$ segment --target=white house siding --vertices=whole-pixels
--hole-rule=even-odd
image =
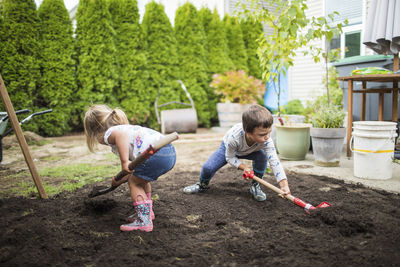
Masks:
[[[289,71],[288,81],[289,87],[289,100],[298,99],[302,101],[304,105],[308,99],[310,100],[317,95],[321,95],[323,92],[322,78],[325,71],[324,66],[324,62],[322,59],[320,63],[315,63],[310,55],[304,56],[302,50],[297,52],[294,62],[294,66]],[[324,0],[309,0],[307,3],[308,9],[306,15],[309,17],[319,17],[324,15]],[[313,46],[324,47],[324,41],[316,41],[312,43]]]

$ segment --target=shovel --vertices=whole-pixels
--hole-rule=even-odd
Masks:
[[[167,135],[162,138],[154,143],[154,144],[149,146],[146,150],[136,157],[129,165],[129,169],[132,170],[145,161],[152,155],[156,153],[160,149],[165,146],[178,139],[179,137],[177,131]],[[124,171],[120,171],[116,176],[112,178],[112,183],[110,187],[102,188],[97,187],[93,188],[91,193],[87,196],[90,198],[105,194],[114,190],[122,183],[118,183],[123,177],[130,174]]]
[[[324,208],[332,206],[327,202],[323,202],[317,206],[316,207],[310,204],[305,202],[301,199],[297,198],[290,194],[286,195],[284,195],[284,197],[292,202],[296,205],[304,209],[307,214],[310,214],[310,210],[314,210],[320,208]],[[261,184],[262,184],[273,191],[279,194],[283,194],[283,191],[271,184],[255,176],[253,171],[249,172],[251,173],[245,173],[243,174],[243,178],[247,179],[248,178],[252,179]]]

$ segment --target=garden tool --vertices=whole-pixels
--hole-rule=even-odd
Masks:
[[[182,88],[190,102],[190,104],[181,102],[173,101],[159,105],[158,104],[158,100],[161,94],[161,90],[159,90],[154,105],[158,123],[161,127],[161,132],[164,134],[173,132],[186,133],[195,133],[197,129],[198,125],[198,121],[197,114],[193,101],[187,89],[181,80],[178,80]],[[159,112],[159,108],[167,106],[172,104],[177,104],[185,106],[189,106],[190,108],[169,109],[163,110]]]
[[[297,198],[290,194],[286,195],[284,195],[285,198],[291,201],[296,205],[303,208],[307,214],[310,214],[310,210],[314,210],[320,208],[324,208],[332,206],[327,202],[323,202],[317,206],[316,207],[310,204],[305,202],[301,199]],[[261,184],[262,184],[273,191],[279,194],[283,194],[283,191],[271,184],[255,176],[253,171],[252,171],[248,173],[243,173],[243,178],[248,179],[248,178],[252,179]]]
[[[179,138],[178,133],[174,132],[165,136],[153,144],[149,146],[146,150],[136,157],[129,165],[129,169],[132,170],[145,161],[152,155],[156,153],[158,150],[176,140]],[[118,183],[123,177],[130,174],[124,171],[120,171],[117,175],[112,178],[112,183],[110,187],[103,188],[95,187],[92,191],[88,196],[90,198],[105,194],[114,190],[122,183]]]

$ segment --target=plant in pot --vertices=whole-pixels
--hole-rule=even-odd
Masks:
[[[326,17],[317,17],[307,18],[306,13],[307,9],[306,0],[279,1],[277,0],[265,0],[266,6],[275,7],[271,11],[266,8],[255,0],[248,0],[249,6],[243,4],[244,9],[238,12],[242,18],[261,22],[271,28],[272,34],[260,36],[258,40],[258,54],[262,71],[263,80],[272,82],[277,85],[274,90],[278,96],[278,118],[281,122],[281,125],[276,124],[276,146],[281,158],[291,160],[299,160],[304,159],[309,149],[310,139],[310,130],[311,124],[288,123],[284,124],[282,118],[280,118],[280,105],[279,101],[282,90],[280,81],[281,75],[285,76],[287,71],[293,64],[297,52],[306,46],[306,50],[302,52],[306,55],[312,51],[312,55],[315,62],[320,61],[320,56],[321,50],[311,45],[310,41],[316,40],[320,40],[324,38],[329,41],[336,35],[340,33],[343,25],[334,23],[334,15],[339,13],[330,14]]]
[[[237,123],[241,122],[243,112],[252,104],[260,103],[265,90],[265,86],[262,81],[252,76],[247,75],[245,71],[241,70],[235,70],[233,71],[229,71],[222,74],[214,74],[213,79],[210,85],[214,90],[215,93],[220,96],[220,101],[217,105],[218,116],[220,127],[230,127]]]
[[[346,130],[343,125],[346,114],[342,107],[342,90],[340,89],[338,80],[336,79],[338,75],[335,67],[328,68],[328,62],[337,58],[340,53],[340,49],[335,49],[323,54],[325,61],[325,66],[326,70],[325,77],[323,81],[326,89],[326,94],[319,97],[316,101],[311,104],[313,112],[310,114],[313,128],[312,126],[310,133],[315,163],[317,166],[332,167],[339,166],[341,153],[343,148],[344,139],[346,135]]]
[[[346,134],[346,130],[343,126],[345,115],[344,111],[340,106],[332,105],[332,104],[319,109],[313,116],[312,121],[312,127],[310,131],[310,135],[312,140],[312,144],[315,164],[319,166],[330,167],[339,166],[341,151],[342,153],[344,140]]]

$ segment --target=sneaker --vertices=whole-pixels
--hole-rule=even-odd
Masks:
[[[250,188],[250,192],[255,200],[260,201],[265,201],[266,199],[266,195],[261,189],[259,183],[255,182],[254,184],[253,182]]]
[[[197,182],[196,184],[189,186],[188,186],[183,189],[184,193],[188,194],[192,194],[197,193],[204,192],[208,189],[209,189],[208,185],[204,184],[206,183]]]

